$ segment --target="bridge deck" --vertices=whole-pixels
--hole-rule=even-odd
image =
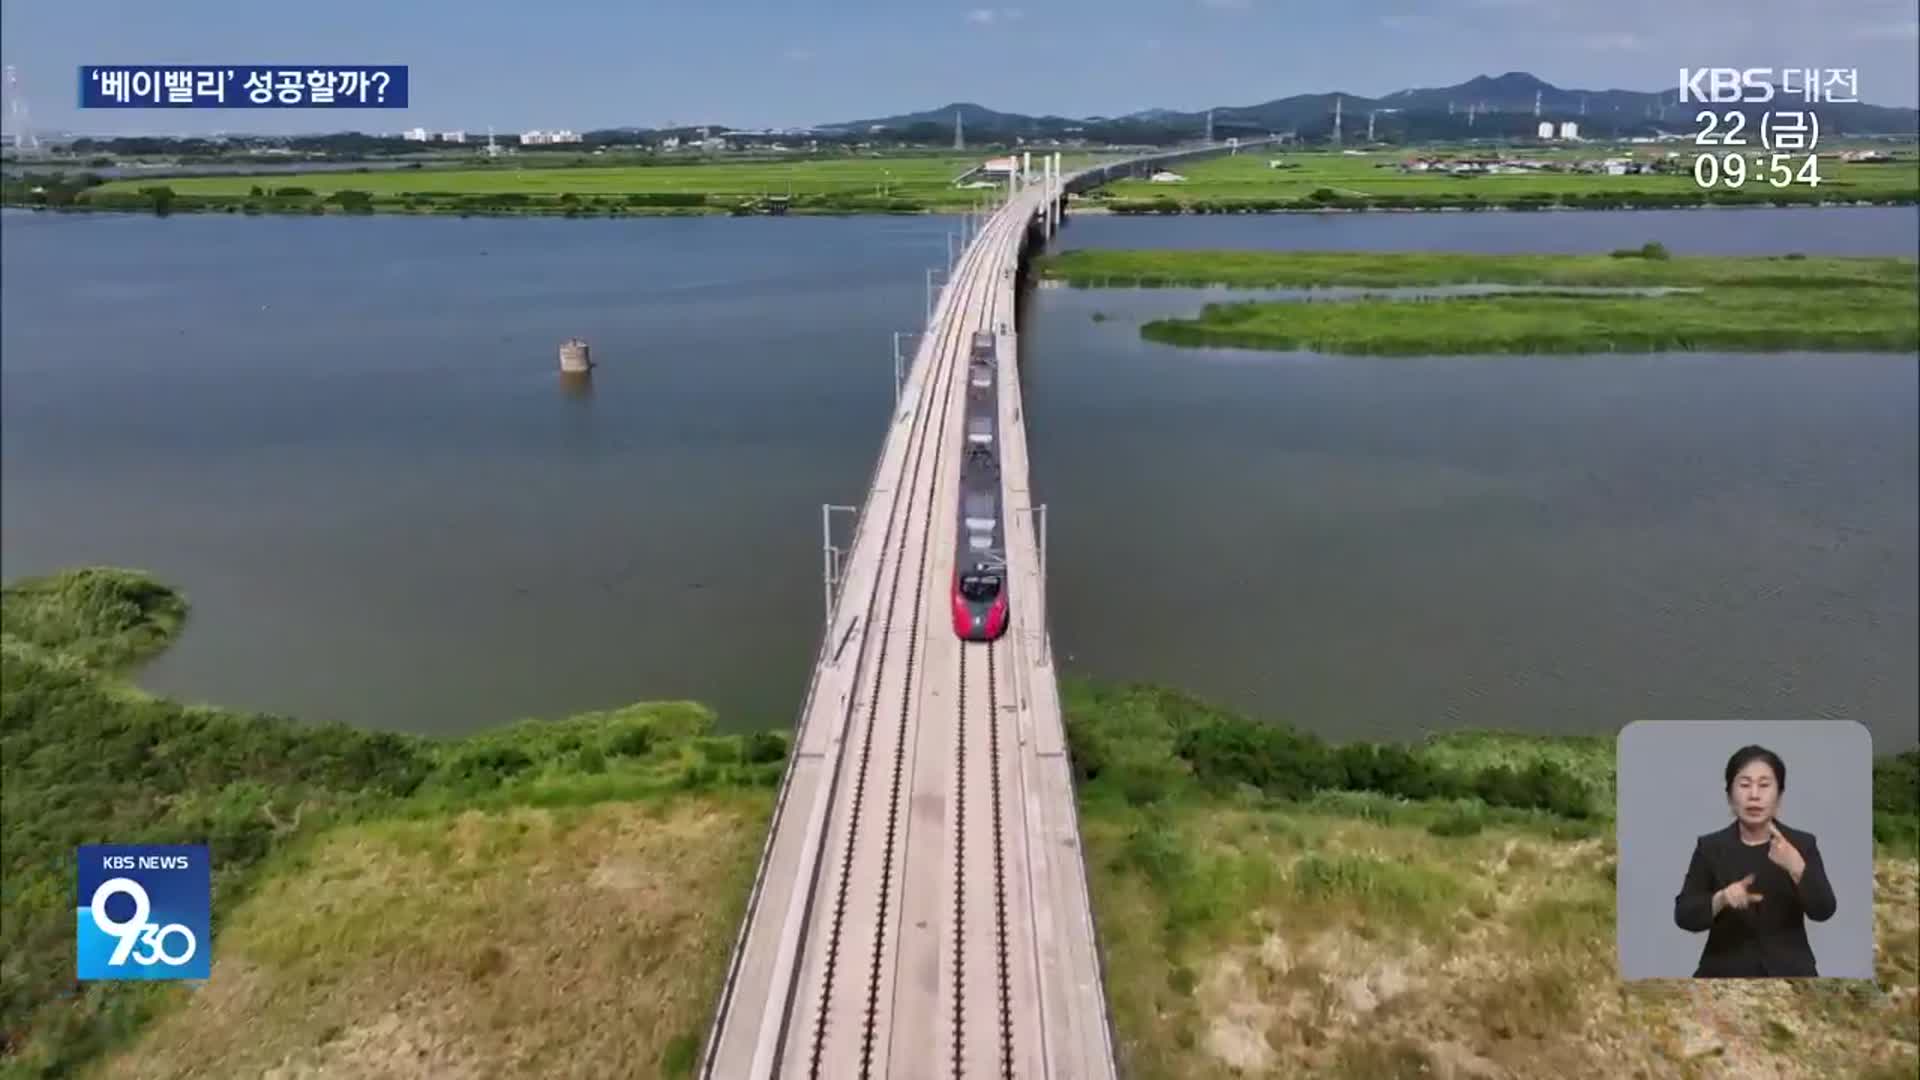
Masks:
[[[1017,267],[1032,221],[1045,219],[1043,189],[1028,186],[987,219],[946,285],[889,425],[804,707],[761,864],[708,1042],[702,1076],[713,1078],[996,1077],[1111,1078],[1115,1068],[1044,604],[1045,583],[1031,498],[1014,320]],[[962,642],[949,619],[968,341],[976,329],[1000,333],[999,435],[1012,626],[996,643]]]

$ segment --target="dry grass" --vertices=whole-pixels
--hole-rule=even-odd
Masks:
[[[1920,1031],[1915,994],[1920,947],[1914,862],[1883,858],[1879,868],[1880,992],[1864,985],[1663,981],[1627,985],[1616,978],[1611,838],[1560,841],[1527,829],[1491,828],[1471,837],[1437,838],[1417,826],[1352,820],[1303,809],[1266,813],[1195,805],[1153,819],[1165,842],[1189,852],[1204,888],[1242,905],[1228,915],[1181,923],[1182,897],[1131,862],[1140,825],[1111,818],[1086,822],[1095,906],[1103,929],[1103,947],[1123,1060],[1132,1076],[1193,1078],[1263,1076],[1522,1078],[1567,1076],[1804,1078],[1914,1075]]]
[[[764,825],[765,798],[712,794],[675,800],[477,813],[436,820],[377,823],[336,829],[276,870],[221,933],[210,982],[97,1071],[100,1076],[435,1077],[676,1075],[693,1065],[740,912]]]

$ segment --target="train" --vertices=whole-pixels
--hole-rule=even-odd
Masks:
[[[1010,621],[1006,560],[1006,531],[999,458],[997,381],[1000,368],[996,337],[990,330],[973,333],[969,348],[958,530],[952,587],[952,616],[956,635],[966,641],[993,641],[1004,634]]]

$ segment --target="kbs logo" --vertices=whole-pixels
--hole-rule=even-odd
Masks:
[[[210,869],[208,849],[205,845],[89,845],[78,848],[77,978],[83,980],[160,980],[207,979],[210,973]]]
[[[1772,101],[1775,93],[1772,68],[1706,68],[1692,69],[1682,68],[1680,72],[1680,103],[1692,101],[1722,103],[1731,102],[1762,103]]]
[[[1760,104],[1780,99],[1797,99],[1810,103],[1858,103],[1858,69],[1772,68],[1768,67],[1739,69],[1727,67],[1680,68],[1678,100],[1681,104],[1692,102]]]

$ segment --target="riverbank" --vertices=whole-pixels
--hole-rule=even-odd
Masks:
[[[223,175],[102,181],[90,176],[9,179],[0,190],[6,205],[73,211],[102,210],[171,213],[311,214],[366,213],[623,217],[701,214],[854,214],[960,212],[991,202],[1002,190],[960,186],[981,161],[977,157],[949,154],[912,157],[854,157],[819,160],[601,165],[582,163],[525,168],[503,164],[477,168]]]
[[[0,185],[0,205],[69,211],[273,214],[366,213],[610,217],[703,214],[900,214],[959,212],[1003,197],[1003,186],[961,187],[983,157],[950,153],[726,162],[597,158],[439,167],[416,163],[391,168],[112,179],[86,174],[21,174]],[[1920,163],[1905,152],[1885,164],[1852,163],[1830,154],[1821,159],[1821,183],[1776,187],[1757,177],[1741,186],[1701,189],[1691,174],[1643,148],[1612,151],[1640,157],[1643,173],[1612,175],[1589,168],[1604,148],[1573,151],[1540,148],[1525,155],[1539,170],[1487,175],[1409,168],[1406,158],[1428,152],[1411,148],[1391,153],[1231,154],[1181,165],[1177,184],[1125,178],[1073,196],[1071,212],[1132,215],[1309,212],[1636,209],[1726,206],[1883,206],[1920,204]],[[1063,165],[1070,171],[1096,163],[1100,154],[1067,152]]]
[[[145,574],[98,568],[8,585],[0,601],[3,737],[5,959],[0,961],[0,1067],[7,1075],[54,1076],[135,1042],[107,1072],[163,1076],[198,1069],[229,1075],[286,1067],[454,1068],[534,1059],[563,1073],[616,1060],[646,1073],[691,1067],[742,907],[787,746],[780,734],[712,735],[713,715],[698,704],[665,701],[440,741],[177,703],[138,692],[113,674],[158,652],[183,623],[185,599]],[[73,981],[73,848],[91,843],[209,843],[214,869],[214,977],[198,992],[181,985]]]
[[[1758,258],[1672,257],[1658,243],[1603,256],[1430,253],[1077,250],[1044,257],[1035,264],[1038,276],[1080,287],[1226,286],[1235,288],[1402,289],[1401,294],[1208,303],[1197,317],[1150,320],[1140,330],[1146,339],[1175,345],[1395,355],[1654,351],[1715,348],[1746,351],[1911,351],[1920,348],[1920,264],[1905,259],[1809,258],[1794,254]],[[1488,296],[1432,292],[1458,286],[1508,286],[1530,290]],[[1585,289],[1649,289],[1638,296],[1576,291]]]
[[[133,691],[110,674],[159,650],[186,616],[184,598],[142,574],[96,569],[8,586],[0,603],[4,663],[5,945],[1,1067],[19,1075],[48,1075],[91,1062],[106,1076],[411,1071],[560,1075],[591,1068],[684,1077],[695,1063],[756,861],[786,749],[781,735],[711,736],[707,711],[689,703],[655,704],[435,741],[176,704]],[[1641,1067],[1650,1075],[1685,1075],[1713,1059],[1783,1077],[1912,1075],[1920,940],[1912,903],[1920,844],[1920,751],[1876,761],[1879,987],[1619,985],[1612,966],[1612,740],[1463,731],[1404,747],[1328,743],[1161,688],[1067,681],[1063,689],[1088,865],[1122,1060],[1131,1076],[1206,1077],[1262,1070],[1373,1077],[1452,1069],[1459,1075],[1542,1076]],[[71,847],[92,841],[211,842],[216,870],[214,976],[201,988],[71,982]]]
[[[1667,1076],[1731,1075],[1893,1077],[1911,1075],[1920,1034],[1915,785],[1920,784],[1920,751],[1876,762],[1877,988],[1817,982],[1737,985],[1618,981],[1615,940],[1614,740],[1459,731],[1399,750],[1323,744],[1159,687],[1067,686],[1091,887],[1121,1054],[1135,1077],[1204,1078],[1252,1075],[1545,1077],[1572,1074]],[[1493,805],[1531,788],[1534,806]]]
[[[1848,161],[1829,148],[1818,155],[1819,184],[1808,184],[1803,173],[1794,183],[1776,187],[1757,169],[1738,186],[1701,187],[1692,171],[1696,151],[1642,146],[1535,147],[1465,153],[1410,147],[1389,152],[1270,151],[1227,155],[1184,164],[1177,169],[1178,180],[1125,179],[1106,186],[1088,201],[1122,214],[1257,213],[1315,210],[1613,209],[1745,205],[1911,205],[1920,201],[1920,160],[1909,146],[1896,149],[1890,161]],[[1622,172],[1608,173],[1603,158]]]

